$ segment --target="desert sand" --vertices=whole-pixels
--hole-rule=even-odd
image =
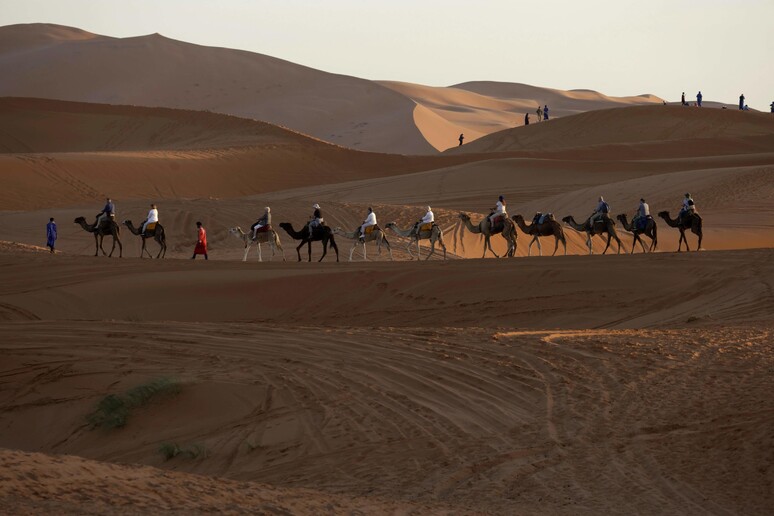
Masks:
[[[335,144],[368,151],[408,154],[431,154],[457,144],[458,133],[465,132],[468,140],[523,123],[524,109],[533,114],[538,104],[550,103],[557,116],[606,107],[662,102],[652,95],[617,98],[594,92],[566,91],[509,83],[473,83],[447,88],[433,88],[421,85],[369,80],[321,71],[265,55],[232,49],[208,47],[178,41],[156,34],[127,38],[114,38],[54,24],[28,24],[0,27],[0,96],[40,97],[74,101],[190,109],[228,114],[277,124]]]
[[[508,129],[509,111],[535,92],[523,85],[468,83],[440,89],[390,82],[372,83],[382,98],[411,99],[392,119],[380,118],[373,146],[332,139],[303,128],[218,113],[213,105],[126,105],[128,93],[106,79],[72,102],[20,82],[14,95],[0,100],[0,512],[11,514],[279,513],[284,514],[771,514],[774,503],[774,119],[763,114],[666,106],[649,97],[611,99],[591,91],[554,92],[558,120]],[[542,256],[520,229],[515,258],[483,259],[483,240],[460,223],[460,212],[479,222],[502,193],[510,215],[544,212],[585,219],[603,194],[616,214],[632,215],[641,196],[653,212],[676,211],[685,192],[692,193],[704,223],[702,251],[696,252],[696,235],[687,234],[691,252],[677,252],[678,231],[658,218],[658,251],[645,254],[619,222],[620,255],[597,235],[589,257],[584,236],[564,225],[568,254],[549,237],[542,238]],[[311,264],[278,223],[306,224],[315,202],[321,204],[327,225],[352,231],[372,206],[380,223],[409,227],[432,205],[448,252],[412,261],[406,239],[386,231],[393,257],[368,243],[367,259],[343,236],[320,264],[321,244],[313,243]],[[188,45],[158,37],[119,40],[47,25],[44,30],[0,29],[0,53],[26,51],[61,64],[61,53],[127,51],[160,52],[169,45],[226,62],[235,55],[256,63],[256,54]],[[122,257],[95,256],[95,238],[72,222],[79,215],[92,221],[108,195],[117,203],[118,221],[142,222],[150,203],[158,204],[168,243],[166,259],[140,259],[140,240],[121,225]],[[273,257],[266,246],[243,262],[244,244],[227,230],[247,227],[270,205],[284,251]],[[444,132],[471,131],[481,127],[479,140],[440,154]],[[208,230],[209,260],[191,261],[197,220]],[[327,95],[321,72],[299,68],[308,88],[322,88],[310,105]],[[55,255],[44,248],[48,217],[56,217],[59,231]],[[416,155],[387,153],[403,137],[417,145]],[[351,101],[351,115],[377,121]],[[503,238],[494,236],[494,251],[504,253]]]

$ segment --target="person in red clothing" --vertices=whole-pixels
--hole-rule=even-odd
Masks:
[[[203,254],[205,260],[208,260],[207,247],[207,241],[206,232],[203,227],[201,222],[195,222],[198,229],[197,243],[195,248],[194,253],[191,259],[195,259],[197,254]]]

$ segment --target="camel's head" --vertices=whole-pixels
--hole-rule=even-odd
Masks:
[[[667,211],[660,211],[659,213],[658,211],[658,216],[664,218],[670,217],[669,216],[669,212]]]
[[[83,222],[85,223],[86,222],[84,217],[80,216],[81,217],[77,217],[74,221],[74,223],[79,224]]]
[[[242,233],[241,227],[237,226],[229,229],[229,234],[235,235],[239,235],[239,233]]]
[[[563,222],[568,223],[573,220],[573,217],[571,216],[565,216],[562,220]]]
[[[460,213],[459,216],[460,219],[464,221],[468,221],[470,220],[470,216],[468,214],[464,213]]]
[[[384,226],[387,228],[392,228],[396,227],[396,223],[394,222],[389,222]]]
[[[282,228],[287,231],[290,230],[292,230],[292,224],[287,222],[282,222],[278,225]]]
[[[619,214],[616,218],[623,223],[624,219],[625,221],[626,216],[625,214]]]
[[[128,226],[132,224],[130,219],[129,221],[128,219],[121,222],[125,225]]]
[[[517,214],[512,217],[512,219],[515,221],[520,221],[524,222],[524,219],[522,215],[518,214]]]

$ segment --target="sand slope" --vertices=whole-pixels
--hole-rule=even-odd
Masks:
[[[529,113],[531,122],[537,123],[536,107],[550,104],[550,117],[561,117],[586,111],[641,104],[662,104],[661,99],[648,95],[636,97],[609,97],[596,92],[584,91],[564,91],[510,83],[467,83],[450,87],[432,87],[402,82],[379,81],[384,85],[414,100],[417,104],[414,114],[416,124],[429,143],[440,151],[457,146],[459,133],[464,133],[466,142],[471,142],[485,135],[523,125],[525,114]]]
[[[77,29],[47,24],[5,26],[0,31],[0,95],[50,98],[75,101],[169,107],[212,111],[272,122],[335,143],[361,149],[411,153],[433,151],[413,124],[413,103],[408,99],[371,81],[323,72],[271,57],[243,51],[201,46],[168,39],[158,34],[122,39],[85,33]]]
[[[639,144],[655,142],[686,141],[683,145],[691,145],[690,141],[695,140],[710,152],[716,142],[731,142],[746,150],[746,144],[756,144],[762,149],[774,150],[774,118],[763,113],[705,109],[663,105],[630,107],[623,109],[606,109],[584,113],[554,121],[511,129],[492,134],[459,148],[449,149],[452,153],[493,152],[528,150],[553,150],[615,144]]]
[[[167,107],[211,111],[267,121],[328,141],[356,149],[407,154],[430,154],[456,145],[459,133],[464,132],[468,142],[487,134],[522,124],[525,111],[533,115],[537,105],[550,104],[552,115],[560,117],[583,111],[636,104],[661,103],[661,99],[648,95],[633,97],[611,97],[585,90],[564,91],[510,83],[468,83],[446,88],[388,81],[370,81],[316,70],[260,54],[229,49],[206,47],[173,40],[157,34],[123,39],[97,35],[74,28],[46,24],[0,26],[0,96],[28,96],[88,102]]]

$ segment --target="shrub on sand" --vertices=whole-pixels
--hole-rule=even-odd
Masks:
[[[98,404],[96,410],[86,418],[93,427],[118,428],[125,426],[129,415],[133,409],[141,406],[162,395],[175,394],[179,392],[180,386],[178,382],[169,378],[160,378],[133,388],[120,395],[111,394],[102,399]]]

